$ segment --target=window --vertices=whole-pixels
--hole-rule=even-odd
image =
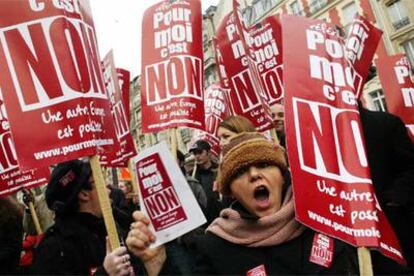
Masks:
[[[257,18],[261,17],[264,13],[263,6],[261,1],[259,1],[255,3],[254,6]]]
[[[209,38],[208,34],[206,33],[208,32],[203,32],[203,46],[204,52],[208,50]]]
[[[346,36],[347,35],[352,24],[354,16],[359,13],[358,12],[357,7],[355,3],[353,1],[352,3],[346,6],[342,9],[343,19],[343,28]]]
[[[309,8],[310,6],[310,10],[313,14],[314,13],[320,10],[327,4],[327,0],[311,0],[310,3]]]
[[[369,93],[369,95],[371,98],[371,99],[376,111],[387,111],[386,107],[385,98],[384,94],[382,90],[376,90],[376,91]]]
[[[404,43],[403,42],[403,47],[408,59],[409,59],[411,66],[411,67],[414,72],[414,39],[412,39],[408,41]]]
[[[292,14],[297,15],[302,15],[302,11],[299,3],[298,0],[295,1],[290,4],[290,9],[292,13]]]
[[[262,0],[263,2],[263,6],[264,12],[266,12],[271,9],[272,5],[271,1],[269,0]]]
[[[395,29],[396,30],[397,30],[409,24],[410,22],[407,11],[403,4],[400,0],[391,3],[387,8],[391,21]]]

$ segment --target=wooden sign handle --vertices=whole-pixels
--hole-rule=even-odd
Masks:
[[[372,267],[371,257],[369,249],[368,249],[364,247],[360,247],[356,250],[358,251],[358,256],[360,275],[363,276],[373,276],[373,272]]]
[[[139,193],[140,193],[137,178],[136,172],[134,168],[133,160],[131,158],[128,162],[128,169],[130,173],[131,177],[132,189],[134,194],[138,195],[138,199],[139,197]]]
[[[171,152],[175,159],[177,159],[177,141],[176,128],[171,128],[170,130],[171,146]]]
[[[37,214],[37,213],[35,209],[34,204],[31,202],[28,204],[31,215],[31,217],[33,221],[37,234],[38,235],[44,234],[43,233]]]
[[[107,232],[107,233],[111,248],[113,250],[121,246],[120,244],[115,222],[113,215],[108,193],[108,192],[104,178],[99,161],[99,156],[95,155],[90,158],[90,162],[92,170],[93,176],[97,191],[99,201]]]
[[[275,128],[272,128],[271,131],[271,135],[272,139],[276,145],[280,145],[280,142],[276,132]]]

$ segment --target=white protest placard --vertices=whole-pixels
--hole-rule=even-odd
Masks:
[[[176,161],[171,154],[165,142],[160,143],[141,152],[138,156],[133,159],[134,165],[136,169],[140,193],[141,210],[151,220],[150,229],[156,236],[156,242],[149,247],[153,248],[175,239],[200,226],[206,222],[204,215],[193,193],[181,171]]]

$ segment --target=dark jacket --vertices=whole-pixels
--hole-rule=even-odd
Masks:
[[[287,275],[310,274],[332,274],[341,275],[358,274],[358,264],[356,254],[356,250],[352,247],[335,239],[334,248],[334,255],[332,264],[329,269],[319,265],[310,262],[309,259],[315,231],[307,229],[302,235],[290,241],[277,246],[261,247],[248,247],[231,243],[209,232],[203,237],[199,238],[196,244],[196,250],[199,256],[195,268],[194,275],[209,275],[213,274],[228,275],[246,275],[247,272],[264,264],[267,275]]]
[[[36,250],[32,268],[33,274],[64,275],[88,275],[96,269],[102,266],[106,251],[106,232],[103,220],[87,213],[75,213],[77,214],[62,218],[57,216],[55,224],[44,234],[46,235]]]
[[[404,254],[412,269],[414,267],[414,168],[414,147],[408,135],[406,127],[399,117],[383,112],[373,112],[360,107],[361,120],[365,137],[369,165],[375,191],[379,202],[398,238],[402,247]],[[381,256],[373,256],[374,267],[380,267],[385,262]],[[390,271],[382,270],[381,273],[395,272],[395,268],[390,267]]]
[[[19,208],[18,204],[11,198],[0,198],[0,275],[7,274],[13,274],[17,273],[22,248],[23,234],[23,215]]]
[[[207,224],[210,224],[214,219],[218,217],[220,212],[224,208],[219,198],[219,193],[213,190],[213,186],[215,179],[217,175],[218,165],[212,161],[212,165],[209,169],[205,169],[198,166],[195,173],[195,177],[199,182],[204,190],[205,194],[207,198],[207,206],[205,214],[207,220]]]

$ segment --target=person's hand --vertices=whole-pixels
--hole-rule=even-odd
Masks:
[[[103,264],[105,271],[111,276],[130,276],[134,275],[133,269],[130,262],[130,257],[127,251],[127,248],[123,246],[116,249],[111,252],[111,249],[107,238],[106,247],[107,253]]]
[[[34,198],[33,194],[29,191],[25,190],[22,190],[23,194],[23,201],[27,208],[29,208],[29,204],[32,203],[34,203]]]
[[[141,212],[137,211],[133,213],[133,217],[135,221],[131,224],[130,229],[126,242],[128,248],[134,255],[138,257],[143,261],[149,275],[157,275],[160,271],[166,259],[165,247],[161,246],[156,248],[150,249],[149,246],[151,243],[155,242],[155,235],[149,230],[148,225],[150,224],[150,220]]]

